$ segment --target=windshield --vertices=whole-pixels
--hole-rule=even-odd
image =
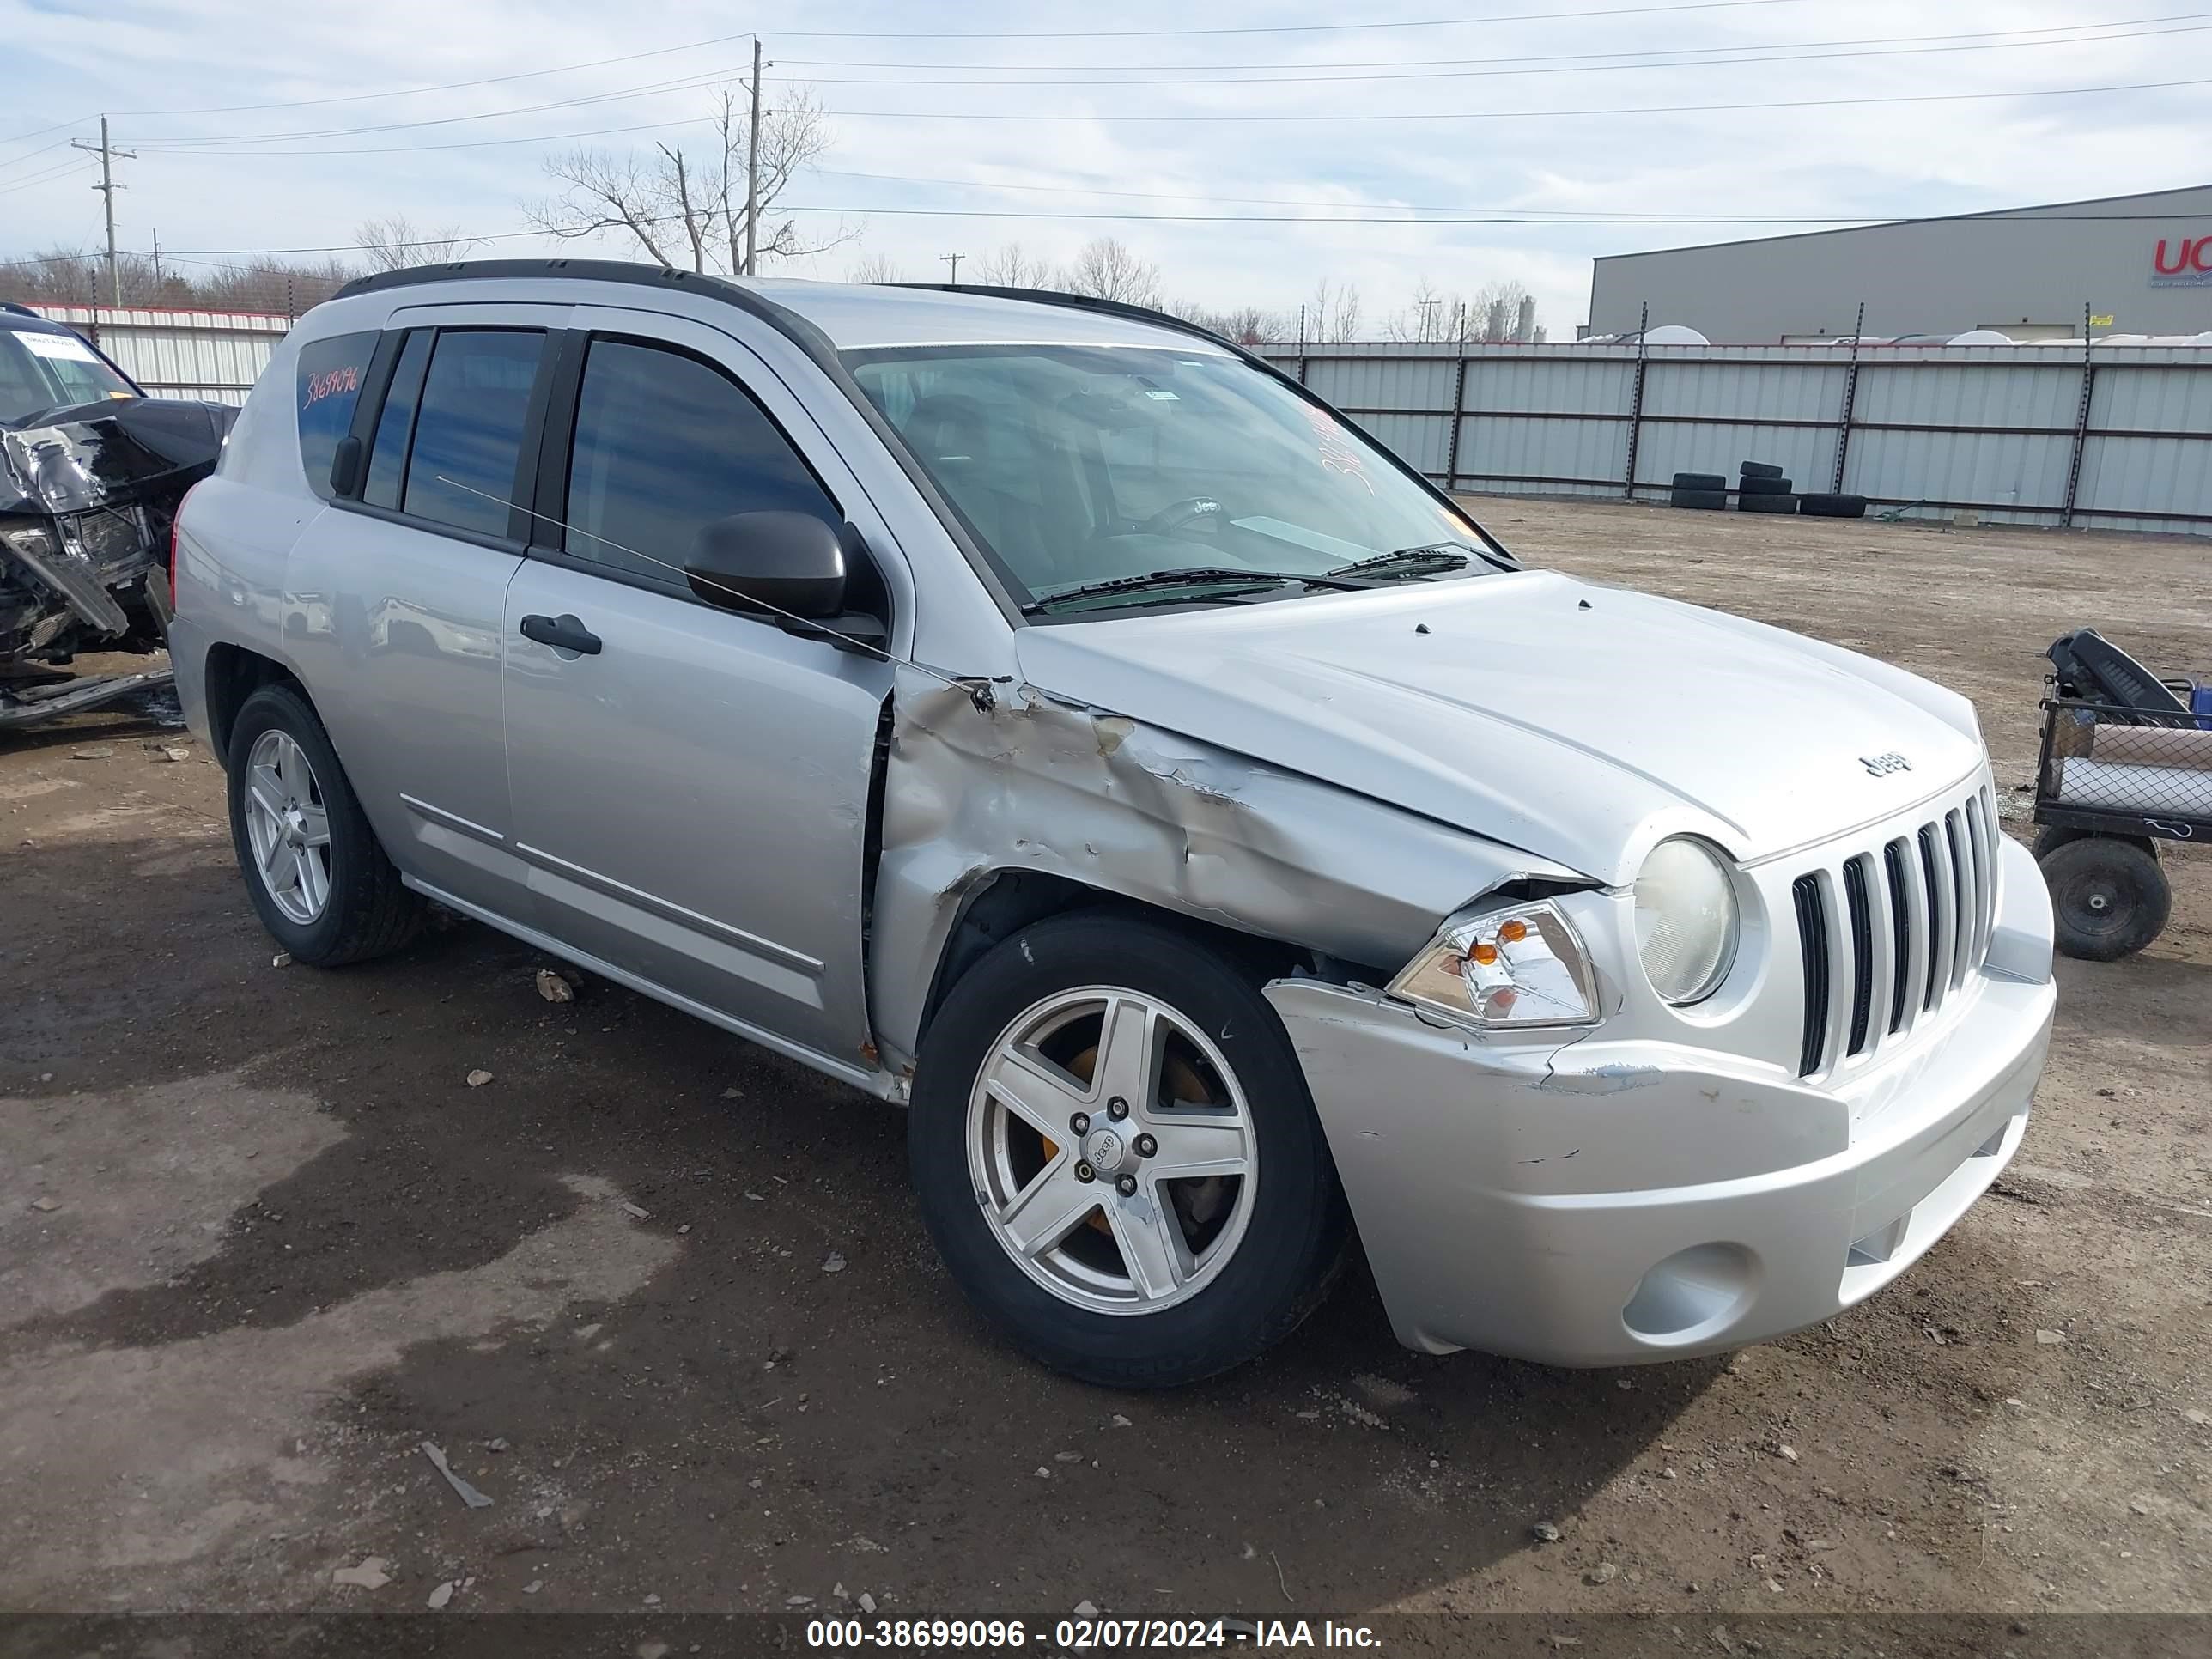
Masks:
[[[1103,583],[1124,584],[1114,593],[1085,593],[1071,611],[1190,600],[1202,592],[1224,601],[1488,570],[1486,539],[1470,520],[1441,502],[1358,433],[1249,363],[1215,351],[1031,345],[877,349],[846,354],[849,370],[947,499],[1017,584],[1017,598],[1035,611]],[[1379,561],[1356,580],[1290,587],[1285,585]],[[1436,550],[1427,560],[1391,561],[1409,550]],[[1161,572],[1188,573],[1189,580],[1143,580]]]
[[[0,423],[16,423],[50,409],[138,395],[131,386],[75,334],[0,328]]]

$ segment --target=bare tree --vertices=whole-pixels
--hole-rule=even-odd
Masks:
[[[1333,284],[1328,277],[1319,279],[1307,308],[1306,335],[1310,340],[1335,343],[1349,341],[1358,337],[1361,304],[1358,289],[1352,283]]]
[[[360,272],[343,261],[333,258],[318,264],[295,263],[265,255],[230,265],[210,267],[198,261],[182,270],[165,260],[158,264],[149,254],[125,252],[117,262],[126,306],[246,311],[295,315],[328,298]],[[0,298],[40,306],[107,306],[111,301],[104,254],[58,247],[20,258],[0,258]]]
[[[903,281],[903,272],[888,253],[878,252],[861,260],[849,270],[847,280],[857,283],[882,284],[896,283]]]
[[[1486,283],[1474,294],[1468,302],[1469,331],[1474,337],[1488,342],[1505,342],[1516,339],[1523,306],[1530,306],[1530,321],[1534,323],[1533,296],[1526,285],[1516,279],[1506,278]]]
[[[610,234],[630,240],[663,266],[687,265],[695,271],[736,274],[744,268],[747,230],[746,203],[750,143],[749,100],[732,90],[718,93],[710,142],[695,149],[659,142],[649,154],[624,155],[581,147],[549,158],[544,171],[562,189],[550,199],[526,206],[526,215],[535,227],[564,240]],[[769,214],[799,172],[825,152],[833,140],[817,100],[809,90],[793,88],[763,112],[753,239],[758,258],[790,258],[822,252],[855,239],[857,232],[840,224],[835,232],[802,234],[794,219],[771,224]]]
[[[389,271],[416,266],[450,263],[465,252],[479,239],[465,236],[458,226],[448,225],[434,233],[420,232],[405,214],[396,213],[365,220],[355,230],[356,243],[371,270]]]
[[[1087,242],[1060,275],[1060,283],[1070,293],[1140,306],[1156,307],[1160,301],[1161,278],[1158,265],[1141,258],[1115,237],[1101,237]]]
[[[1044,258],[1027,254],[1019,242],[1008,242],[976,260],[976,276],[981,285],[1014,288],[1042,288],[1049,286],[1053,279],[1051,265]]]
[[[1194,301],[1181,301],[1170,302],[1164,307],[1177,317],[1198,325],[1246,347],[1254,348],[1291,337],[1280,315],[1247,305],[1224,310]]]

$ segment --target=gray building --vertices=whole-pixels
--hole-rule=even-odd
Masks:
[[[1850,335],[1863,301],[1868,336],[1953,335],[1977,328],[1997,329],[2019,340],[2080,337],[2085,305],[2097,319],[2093,332],[2172,336],[2212,330],[2212,185],[2121,197],[1600,258],[1595,261],[1589,331],[1602,335],[1634,331],[1647,303],[1650,325],[1686,325],[1717,343],[1778,343]]]

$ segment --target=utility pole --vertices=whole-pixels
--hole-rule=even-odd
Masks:
[[[154,299],[158,305],[161,295],[162,283],[158,234],[158,228],[155,228],[151,233],[151,254],[153,270]]]
[[[1419,299],[1416,302],[1420,313],[1419,337],[1424,343],[1433,338],[1431,328],[1435,308],[1443,302],[1438,296],[1428,296]]]
[[[750,113],[747,165],[747,184],[744,273],[749,276],[757,273],[757,241],[763,89],[763,46],[757,36],[753,42]]]
[[[966,256],[959,252],[939,256],[941,261],[948,263],[951,269],[950,286],[957,287],[957,265]]]
[[[100,141],[97,148],[83,141],[71,141],[72,147],[100,155],[102,182],[91,187],[103,194],[106,208],[106,258],[112,305],[119,309],[123,302],[116,240],[114,191],[125,187],[114,183],[111,164],[113,158],[137,159],[134,152],[115,150],[110,143],[108,118],[104,115],[100,118]]]

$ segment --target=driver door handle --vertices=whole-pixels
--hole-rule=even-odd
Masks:
[[[554,648],[588,655],[599,654],[602,648],[602,640],[586,629],[579,617],[565,612],[556,618],[537,614],[524,615],[520,623],[520,631],[525,638]]]

